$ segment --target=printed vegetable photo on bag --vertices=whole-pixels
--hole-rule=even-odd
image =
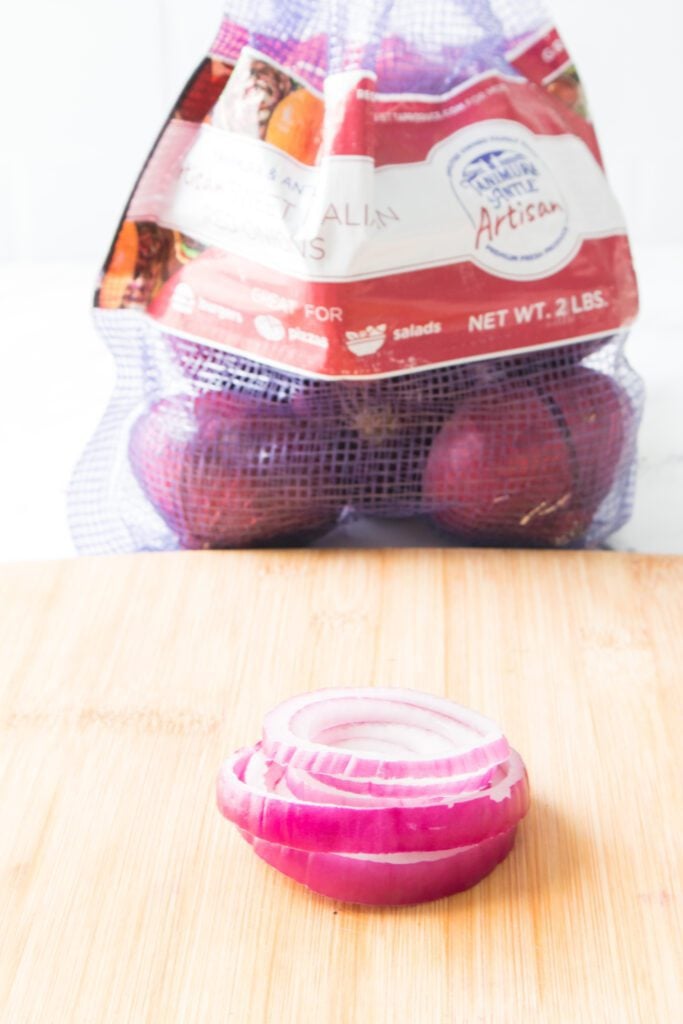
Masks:
[[[350,516],[428,517],[456,543],[553,547],[597,546],[630,517],[642,389],[622,350],[639,303],[624,218],[610,189],[578,72],[547,12],[534,0],[379,0],[259,2],[228,0],[216,40],[175,106],[137,182],[104,265],[95,298],[96,323],[117,361],[117,387],[110,405],[75,474],[69,497],[72,532],[81,553],[298,544],[316,539]]]

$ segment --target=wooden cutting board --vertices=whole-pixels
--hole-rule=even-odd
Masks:
[[[219,1024],[628,1024],[681,1022],[681,693],[683,689],[683,559],[594,554],[423,551],[216,553],[92,560],[0,569],[0,1018],[4,1024],[98,1024],[132,1022]],[[361,909],[317,897],[262,864],[215,808],[214,781],[222,757],[256,739],[264,712],[286,696],[319,686],[411,686],[450,696],[497,719],[527,762],[535,800],[511,858],[474,891],[430,905],[404,909]]]

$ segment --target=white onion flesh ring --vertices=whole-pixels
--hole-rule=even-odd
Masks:
[[[318,774],[386,779],[421,779],[467,774],[502,763],[508,756],[509,746],[499,727],[490,719],[445,699],[411,690],[362,689],[358,690],[321,690],[285,701],[264,717],[262,744],[265,757],[278,763]]]

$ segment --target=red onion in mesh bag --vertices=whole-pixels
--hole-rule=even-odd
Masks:
[[[217,393],[207,393],[194,398],[183,395],[162,399],[138,419],[130,433],[129,456],[134,475],[154,508],[176,534],[182,548],[220,548],[241,546],[315,534],[331,526],[337,510],[322,505],[320,480],[326,445],[306,424],[285,409]]]
[[[560,375],[517,380],[471,396],[463,402],[439,434],[431,450],[424,481],[426,500],[436,508],[435,522],[467,540],[480,543],[566,546],[582,538],[614,483],[634,413],[626,394],[614,380],[584,366]]]

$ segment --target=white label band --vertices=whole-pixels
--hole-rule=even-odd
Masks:
[[[582,139],[571,135],[536,135],[516,121],[488,120],[468,126],[436,144],[424,162],[376,167],[370,157],[327,156],[318,167],[306,167],[273,146],[204,124],[184,160],[177,185],[159,216],[161,223],[208,244],[287,274],[314,281],[347,281],[468,261],[499,277],[532,281],[555,273],[571,261],[584,239],[625,234],[624,219],[598,163]]]

